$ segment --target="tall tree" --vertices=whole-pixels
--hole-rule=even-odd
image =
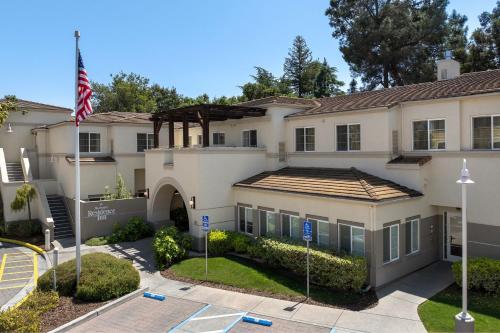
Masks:
[[[10,112],[14,112],[18,110],[17,102],[17,98],[15,96],[11,95],[6,95],[3,100],[0,100],[0,128],[3,126],[8,117]]]
[[[357,84],[357,82],[355,78],[353,78],[350,83],[349,86],[347,93],[350,94],[354,93],[358,91]]]
[[[467,16],[461,15],[454,9],[450,15],[449,14],[447,25],[447,33],[445,39],[445,49],[451,51],[454,59],[458,61],[463,67],[467,60],[467,45],[468,41],[467,36],[468,28],[466,25],[467,20]]]
[[[480,27],[473,31],[469,48],[469,52],[466,67],[466,71],[479,71],[498,68],[500,64],[500,1],[498,1],[496,6],[491,13],[487,12],[483,12],[479,17]]]
[[[112,76],[112,80],[110,84],[102,84],[95,82],[91,82],[93,93],[92,101],[93,107],[95,113],[114,111],[125,112],[152,112],[156,110],[156,102],[153,98],[149,84],[149,79],[134,73],[128,74],[121,72]]]
[[[311,52],[304,38],[300,35],[295,37],[292,47],[288,53],[288,57],[285,58],[284,69],[284,78],[289,81],[291,86],[298,97],[303,97],[306,91],[306,87],[308,83],[308,79],[306,71],[312,60]]]
[[[373,89],[379,86],[386,87],[428,81],[435,78],[435,61],[442,53],[442,48],[446,31],[446,22],[447,18],[446,7],[449,0],[426,0],[422,1],[406,0],[360,0],[356,1],[348,0],[330,0],[330,5],[325,13],[330,21],[330,25],[333,29],[333,37],[340,39],[340,48],[344,59],[349,65],[352,72],[359,77],[368,89]]]
[[[325,57],[321,65],[319,71],[315,77],[314,83],[314,89],[313,94],[315,98],[327,97],[344,93],[340,89],[345,83],[339,80],[338,80],[336,75],[337,69],[330,66]]]
[[[271,96],[286,95],[292,94],[290,88],[289,90],[288,83],[282,78],[277,78],[269,71],[261,67],[255,67],[256,74],[251,76],[255,82],[248,82],[241,86],[240,86],[243,95],[243,99],[250,100],[262,98]]]

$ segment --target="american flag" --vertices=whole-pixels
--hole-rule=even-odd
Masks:
[[[90,85],[80,52],[78,50],[78,101],[76,113],[75,117],[76,121],[76,126],[79,126],[79,122],[84,120],[86,117],[92,113],[92,108],[90,100],[92,96],[92,91]]]

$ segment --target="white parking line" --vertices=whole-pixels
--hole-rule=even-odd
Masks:
[[[202,320],[212,319],[217,318],[227,317],[238,316],[243,316],[247,313],[245,312],[241,312],[239,313],[227,314],[210,316],[202,317],[196,317],[191,319],[191,321]]]

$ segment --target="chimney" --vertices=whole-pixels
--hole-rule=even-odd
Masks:
[[[456,77],[460,76],[460,63],[453,59],[452,58],[452,54],[449,50],[445,52],[445,58],[437,61],[437,75],[438,81],[457,78]]]

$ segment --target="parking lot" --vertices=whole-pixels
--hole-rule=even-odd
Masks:
[[[329,333],[333,330],[329,327],[319,326],[293,321],[275,318],[259,316],[249,313],[229,308],[208,304],[201,303],[173,297],[168,297],[163,301],[154,300],[140,296],[121,305],[70,330],[70,332],[156,332],[189,333],[197,333],[206,332],[214,333],[218,332],[245,333],[293,333],[298,332]],[[246,323],[241,320],[244,315],[254,316],[272,321],[272,326],[268,327]]]
[[[4,243],[0,243],[0,306],[2,306],[8,302],[20,291],[28,285],[35,283],[38,277],[38,255],[34,252],[22,247]]]

